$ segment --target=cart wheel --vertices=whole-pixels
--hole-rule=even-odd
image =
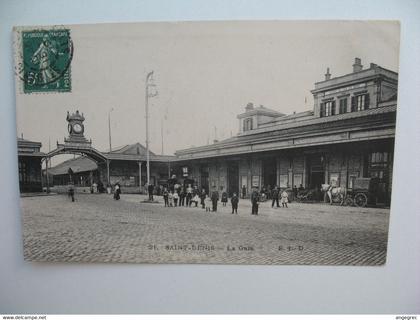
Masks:
[[[365,207],[367,204],[367,196],[363,193],[359,193],[355,195],[354,202],[357,207]]]
[[[342,206],[344,203],[344,195],[340,193],[337,197],[337,202]]]
[[[354,204],[354,203],[353,199],[349,196],[347,196],[344,201],[344,205],[347,206],[353,206]]]

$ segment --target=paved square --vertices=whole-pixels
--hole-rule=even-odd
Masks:
[[[271,201],[260,204],[260,215],[252,217],[250,201],[240,199],[238,215],[232,215],[229,203],[225,208],[219,203],[218,213],[206,213],[204,209],[179,207],[165,208],[160,197],[160,204],[140,203],[144,196],[123,194],[120,201],[114,201],[111,195],[101,194],[76,194],[76,202],[72,203],[65,195],[42,196],[21,198],[23,217],[24,254],[26,260],[39,261],[107,262],[161,263],[211,263],[234,264],[312,264],[335,265],[380,265],[385,263],[388,233],[389,209],[343,207],[317,204],[290,203],[288,208],[271,209]]]

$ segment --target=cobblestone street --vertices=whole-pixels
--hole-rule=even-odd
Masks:
[[[76,202],[72,203],[65,195],[56,195],[21,198],[23,215],[24,251],[25,259],[35,261],[105,262],[166,263],[285,264],[360,265],[380,265],[385,263],[388,231],[389,209],[343,207],[318,204],[290,203],[288,209],[283,208],[271,209],[271,201],[260,204],[260,213],[257,217],[250,214],[251,208],[249,200],[240,200],[238,215],[231,214],[230,204],[223,208],[219,202],[218,213],[206,213],[204,209],[179,207],[165,208],[161,198],[159,204],[140,203],[144,196],[123,194],[120,201],[114,201],[111,195],[76,194]]]

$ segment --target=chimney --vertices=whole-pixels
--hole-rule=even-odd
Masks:
[[[353,65],[353,72],[357,72],[362,71],[363,67],[363,65],[361,63],[361,59],[356,57],[355,60],[355,61]]]
[[[325,81],[332,79],[331,78],[330,70],[328,66],[327,71],[325,75]]]
[[[254,106],[252,102],[249,102],[246,106],[245,108],[246,112],[254,109]]]
[[[377,67],[377,64],[373,63],[370,63],[370,68],[373,69]]]

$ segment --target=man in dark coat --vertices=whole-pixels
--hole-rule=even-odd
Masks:
[[[69,186],[68,194],[72,201],[73,202],[75,201],[74,194],[75,193],[74,190],[74,186],[75,185],[71,184]]]
[[[164,203],[165,207],[169,207],[169,200],[168,202],[169,197],[169,193],[167,189],[165,187],[163,191],[163,195]]]
[[[184,206],[185,204],[185,199],[186,195],[184,186],[181,186],[179,189],[178,193],[179,195],[179,206]]]
[[[257,188],[255,188],[252,193],[251,195],[252,209],[252,215],[258,215],[258,204],[260,197],[260,195]]]
[[[279,190],[276,185],[275,187],[272,191],[271,193],[272,201],[272,208],[273,208],[275,203],[276,203],[276,207],[280,207],[279,204]]]
[[[245,199],[246,195],[246,187],[244,184],[242,187],[242,198]]]
[[[154,188],[153,184],[149,184],[148,187],[148,189],[149,201],[153,201],[153,194]]]
[[[205,199],[207,195],[206,192],[207,191],[203,188],[200,194],[201,203],[203,210],[205,207]]]
[[[215,187],[214,189],[211,196],[212,204],[212,210],[213,212],[217,212],[217,203],[219,199],[219,194]]]
[[[233,193],[233,195],[231,199],[232,210],[232,214],[234,214],[234,211],[237,215],[237,211],[239,199],[237,195],[235,194],[237,193]]]

